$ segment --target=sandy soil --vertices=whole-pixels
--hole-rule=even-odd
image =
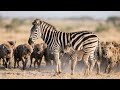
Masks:
[[[84,76],[84,69],[83,69],[76,67],[75,72],[75,74],[74,75],[70,75],[70,66],[66,67],[60,75],[54,76],[54,68],[53,66],[49,67],[45,67],[45,64],[43,64],[42,63],[41,68],[37,68],[31,67],[33,68],[27,68],[30,66],[28,65],[26,70],[22,70],[22,66],[19,68],[13,69],[15,68],[7,69],[6,69],[2,67],[0,69],[0,79],[120,79],[120,72],[119,72],[115,70],[110,74],[105,74],[103,71],[103,69],[100,75],[98,75],[96,74],[96,70],[92,71],[94,72],[92,73],[88,76]]]

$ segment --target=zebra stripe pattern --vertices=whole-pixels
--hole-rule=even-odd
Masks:
[[[86,68],[86,72],[89,72],[89,68],[91,71],[93,67],[90,67],[88,60],[89,56],[91,61],[95,61],[94,54],[96,47],[98,47],[98,44],[99,40],[97,36],[93,33],[88,31],[83,31],[67,33],[65,32],[57,31],[55,27],[50,24],[49,24],[46,22],[39,19],[35,19],[32,24],[33,24],[33,27],[31,28],[31,32],[28,42],[30,44],[34,43],[36,39],[40,38],[39,37],[43,39],[43,40],[54,53],[56,57],[56,59],[59,57],[59,51],[64,49],[66,45],[70,44],[75,50],[80,50],[82,49],[85,53],[83,57],[84,63],[85,61]],[[60,64],[59,63],[58,64],[59,60],[56,60],[57,64],[59,66],[56,66],[56,72],[61,72]],[[91,65],[94,66],[94,63]]]

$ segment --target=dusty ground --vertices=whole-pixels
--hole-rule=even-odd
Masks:
[[[54,76],[54,67],[50,66],[52,67],[45,67],[45,64],[43,64],[42,63],[41,68],[37,68],[31,67],[33,68],[27,68],[30,66],[28,65],[26,70],[22,70],[22,66],[19,68],[13,69],[15,68],[7,69],[1,67],[0,70],[0,79],[120,79],[120,72],[117,71],[119,70],[113,70],[115,71],[110,74],[105,74],[103,71],[103,69],[100,75],[97,75],[96,73],[96,69],[88,76],[84,76],[84,69],[83,69],[76,67],[75,72],[75,74],[74,75],[70,75],[70,66],[69,66],[64,69],[63,70],[62,74],[58,75],[59,76]]]

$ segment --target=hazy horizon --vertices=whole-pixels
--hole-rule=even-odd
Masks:
[[[25,18],[34,17],[38,18],[36,17],[51,18],[63,18],[74,17],[78,17],[89,16],[96,19],[105,19],[110,16],[120,16],[120,11],[0,11],[0,16],[4,17],[15,18]]]

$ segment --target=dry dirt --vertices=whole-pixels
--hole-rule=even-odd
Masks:
[[[104,70],[102,70],[100,75],[97,75],[96,73],[96,69],[88,76],[84,76],[84,69],[83,69],[76,67],[75,72],[75,74],[73,75],[70,74],[70,66],[69,66],[64,69],[63,70],[61,74],[56,76],[54,74],[55,70],[54,72],[54,68],[53,66],[47,67],[46,68],[44,63],[43,65],[42,63],[41,68],[37,68],[36,66],[36,68],[32,67],[33,68],[29,68],[28,69],[29,65],[27,66],[26,70],[22,70],[22,64],[21,67],[14,69],[15,68],[7,69],[6,69],[2,67],[0,69],[0,79],[120,79],[120,72],[118,72],[117,70],[113,70],[115,71],[110,73],[112,74],[106,74],[102,71]]]

